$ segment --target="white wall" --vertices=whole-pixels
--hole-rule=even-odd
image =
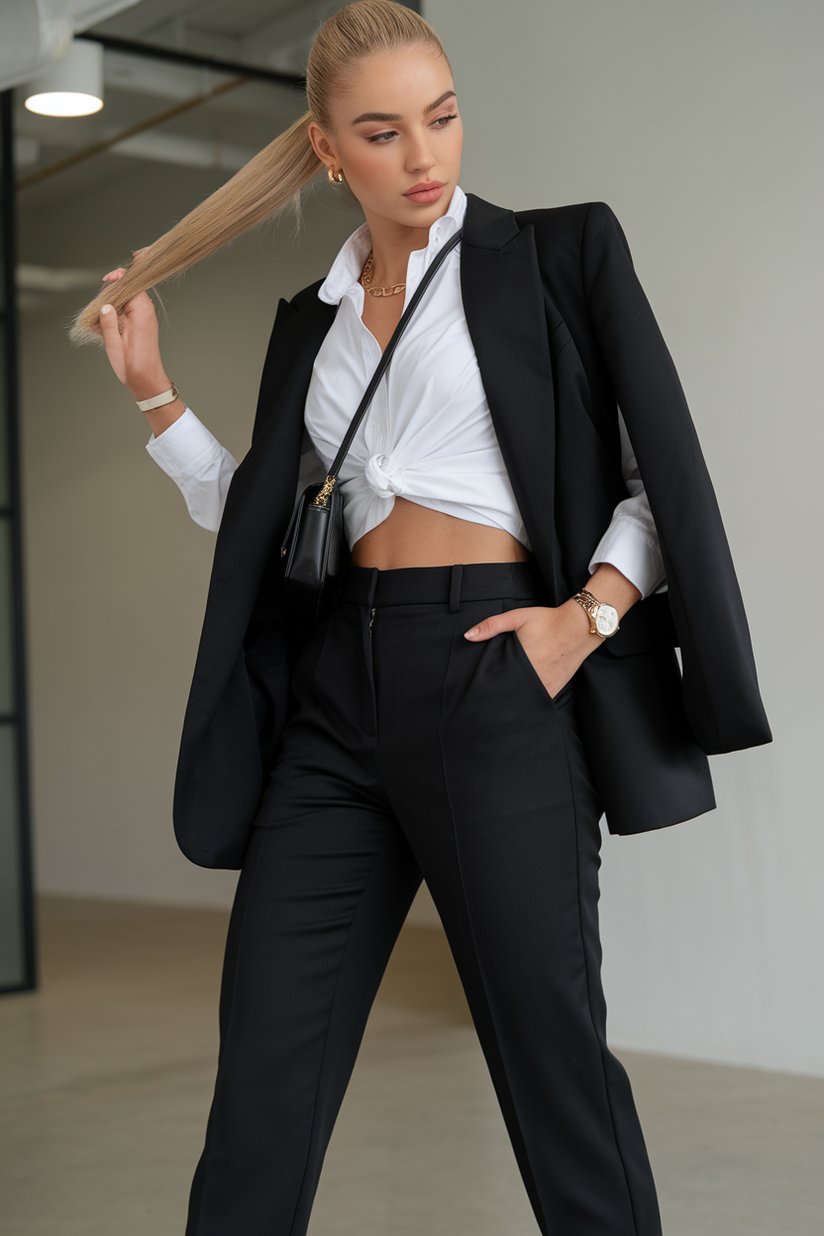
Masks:
[[[748,607],[763,688],[776,739],[774,746],[713,760],[720,809],[705,818],[645,838],[611,839],[605,844],[602,918],[612,1039],[627,1047],[824,1074],[824,985],[822,978],[824,835],[819,818],[822,658],[815,614],[822,612],[820,477],[824,446],[820,369],[823,329],[822,157],[824,9],[818,0],[535,0],[427,0],[424,13],[441,35],[451,56],[467,132],[463,187],[515,209],[597,199],[609,201],[625,226],[639,271],[679,366],[718,492]]]

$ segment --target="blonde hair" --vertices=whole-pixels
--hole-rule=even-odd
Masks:
[[[99,309],[108,302],[120,313],[129,298],[182,272],[253,227],[259,225],[290,206],[297,207],[302,189],[324,168],[309,140],[309,123],[315,121],[325,132],[332,132],[330,105],[360,61],[373,54],[411,46],[424,46],[447,58],[437,34],[419,14],[392,0],[354,0],[327,19],[319,29],[309,54],[305,84],[309,110],[168,232],[138,254],[120,281],[107,286],[77,315],[69,336],[74,343],[99,342]]]

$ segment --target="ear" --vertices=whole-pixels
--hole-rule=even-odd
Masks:
[[[308,128],[308,136],[314,150],[319,159],[327,165],[332,164],[339,165],[340,161],[338,157],[334,141],[327,135],[315,121],[311,121]]]

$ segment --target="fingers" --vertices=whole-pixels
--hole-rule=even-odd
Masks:
[[[120,338],[120,331],[116,311],[113,305],[106,304],[101,307],[100,314],[100,322],[101,328],[104,338],[113,338],[115,334]]]
[[[156,311],[153,300],[146,291],[141,291],[132,296],[126,303],[123,310],[130,313],[134,312],[151,317],[156,317]]]
[[[135,294],[122,307],[122,313],[129,317],[136,315],[141,316],[156,317],[156,311],[153,303],[147,292],[143,291]],[[120,280],[126,273],[126,268],[120,267],[113,270],[103,276],[102,284],[113,284]],[[136,256],[145,251],[141,249],[134,252]],[[121,329],[123,324],[121,320]]]
[[[525,607],[511,610],[495,615],[483,620],[474,627],[464,633],[464,637],[473,641],[485,640],[505,631],[519,629],[528,620],[530,608]]]
[[[103,278],[104,283],[116,282],[126,274],[126,268],[121,267],[108,272]],[[134,259],[146,251],[147,246],[131,252]]]
[[[117,313],[112,305],[104,305],[101,309],[99,321],[107,356],[115,373],[121,382],[125,381],[126,371],[123,344]]]
[[[150,321],[157,318],[154,304],[147,292],[141,291],[129,298],[121,308],[120,325],[122,331],[126,321],[136,319]],[[111,272],[102,279],[104,283],[116,283],[125,272],[122,270]]]

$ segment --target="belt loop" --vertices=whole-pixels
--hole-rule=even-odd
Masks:
[[[454,613],[460,612],[461,608],[461,592],[462,574],[463,568],[461,564],[456,564],[452,566],[451,573],[449,600],[449,612]]]
[[[379,568],[371,568],[371,574],[366,605],[370,612],[374,605],[375,597],[380,573]]]

